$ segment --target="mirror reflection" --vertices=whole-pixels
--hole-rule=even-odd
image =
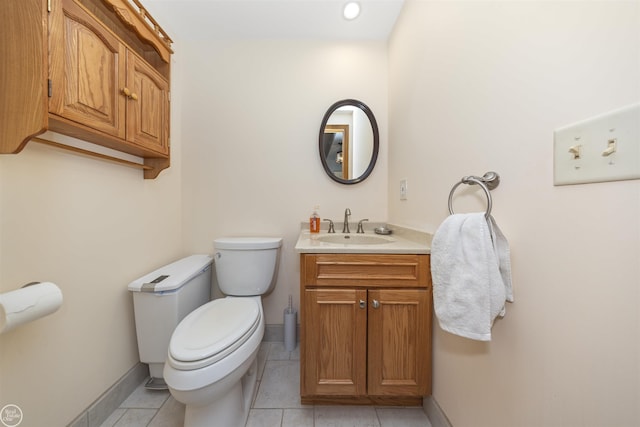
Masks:
[[[345,184],[352,184],[362,181],[371,173],[377,159],[379,139],[377,124],[372,112],[363,102],[348,99],[337,102],[330,107],[323,118],[320,130],[319,147],[321,162],[329,177],[338,182]]]

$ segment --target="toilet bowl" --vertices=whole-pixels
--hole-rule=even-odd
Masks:
[[[253,396],[257,379],[257,353],[264,334],[264,320],[260,296],[248,298],[228,297],[205,304],[187,316],[174,331],[164,372],[164,377],[174,398],[186,405],[185,426],[201,426],[212,425],[210,420],[215,420],[215,425],[228,426],[243,425],[245,421],[244,410],[250,406]],[[213,334],[208,334],[204,325],[210,322],[219,325],[223,330],[217,329]],[[228,314],[235,317],[229,320]],[[233,329],[234,326],[242,329]]]
[[[175,329],[171,337],[163,375],[171,393],[177,401],[186,404],[184,427],[216,426],[225,427],[244,426],[256,388],[257,378],[257,356],[260,344],[264,335],[265,323],[261,296],[272,288],[275,277],[278,250],[283,239],[277,238],[227,238],[215,240],[214,244],[217,251],[215,255],[216,275],[220,289],[228,296],[204,304],[186,316]]]

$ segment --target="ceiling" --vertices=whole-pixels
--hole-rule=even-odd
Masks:
[[[403,5],[404,0],[358,0],[361,6],[361,15],[351,22],[343,18],[342,9],[348,0],[141,0],[145,7],[174,40],[203,39],[306,39],[329,40],[387,40]]]

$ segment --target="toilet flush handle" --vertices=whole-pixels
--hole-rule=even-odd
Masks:
[[[216,252],[215,254],[215,258],[218,259],[222,258],[221,257],[221,253],[220,252]]]

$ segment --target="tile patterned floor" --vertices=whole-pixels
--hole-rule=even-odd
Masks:
[[[264,342],[258,355],[259,367],[258,376],[260,383],[245,427],[432,427],[422,408],[337,406],[321,406],[301,405],[299,399],[299,351],[287,352],[282,343]],[[142,383],[100,427],[183,427],[184,406],[171,397],[168,391],[147,391]]]

